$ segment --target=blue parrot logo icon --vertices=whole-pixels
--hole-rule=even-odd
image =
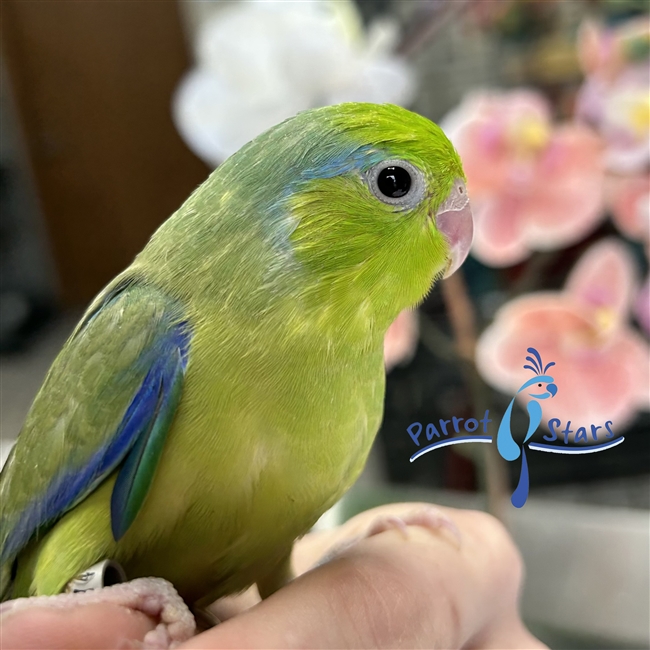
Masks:
[[[510,499],[514,507],[521,508],[527,500],[529,489],[529,477],[527,460],[524,445],[538,429],[542,419],[542,409],[539,402],[557,395],[557,388],[551,375],[546,374],[549,368],[555,365],[553,361],[543,366],[541,356],[535,348],[529,347],[526,351],[530,354],[525,359],[533,365],[525,364],[524,368],[530,370],[534,373],[534,377],[523,384],[512,399],[500,423],[497,435],[497,448],[500,455],[507,461],[515,461],[521,456],[521,469],[519,482]],[[528,429],[521,446],[514,440],[511,429],[511,418],[513,406],[517,396],[524,391],[531,398],[527,404],[529,419]]]
[[[508,462],[517,461],[521,456],[521,467],[519,481],[511,497],[513,507],[522,508],[527,501],[529,490],[529,471],[525,448],[534,451],[568,455],[589,454],[608,450],[624,442],[624,436],[616,437],[611,427],[613,423],[610,419],[603,425],[580,426],[575,433],[575,444],[570,444],[569,439],[571,420],[566,421],[566,428],[562,432],[564,440],[559,439],[556,427],[562,424],[560,418],[554,417],[547,421],[549,433],[542,438],[550,443],[560,440],[560,444],[549,444],[529,441],[542,423],[542,409],[540,402],[555,396],[558,390],[554,377],[547,372],[556,364],[551,362],[544,365],[537,349],[528,347],[524,369],[531,371],[534,376],[522,384],[513,397],[499,423],[496,439],[498,454]],[[439,424],[414,422],[405,430],[418,448],[410,457],[410,463],[436,449],[458,444],[479,443],[489,444],[495,441],[488,431],[488,424],[492,422],[487,409],[483,418],[462,418],[440,419]],[[527,432],[521,443],[516,442],[513,435],[511,421],[514,404],[518,396],[529,398],[526,405],[529,420]],[[606,441],[598,444],[587,444],[589,429],[594,442],[598,442],[598,430],[607,430]],[[423,432],[430,443],[423,447],[420,440]],[[460,429],[462,421],[464,430],[468,435],[462,435]],[[481,433],[476,435],[479,424],[483,425]],[[453,432],[447,428],[453,423]]]

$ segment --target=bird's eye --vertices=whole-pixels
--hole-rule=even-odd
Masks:
[[[371,190],[376,197],[383,202],[401,209],[410,209],[416,206],[424,197],[425,189],[425,179],[423,173],[413,165],[403,160],[386,160],[370,169],[366,174],[366,179]]]
[[[538,383],[538,387],[542,387],[542,386],[541,382],[539,385]]]
[[[381,170],[377,177],[377,186],[380,192],[387,197],[392,198],[400,198],[407,194],[410,189],[412,182],[411,177],[408,171],[402,167],[398,166],[389,166]]]

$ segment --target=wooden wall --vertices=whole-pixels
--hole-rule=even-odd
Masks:
[[[163,0],[88,1],[70,0],[2,0],[1,24],[2,46],[58,271],[63,301],[67,304],[84,304],[111,278],[129,264],[158,225],[167,218],[208,174],[208,169],[184,146],[171,120],[171,98],[178,81],[191,64],[176,3]]]

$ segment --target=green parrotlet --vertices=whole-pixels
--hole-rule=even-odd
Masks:
[[[2,598],[57,594],[84,569],[108,557],[121,565],[129,578],[159,576],[171,582],[188,603],[207,602],[257,583],[264,596],[288,580],[291,546],[355,481],[363,467],[381,421],[384,393],[383,336],[402,309],[414,307],[425,297],[435,279],[454,272],[466,257],[472,240],[472,220],[460,158],[440,128],[427,119],[397,106],[349,103],[303,112],[260,135],[223,163],[157,231],[135,261],[97,296],[53,363],[0,477]]]

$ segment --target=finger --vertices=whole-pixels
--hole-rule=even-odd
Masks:
[[[361,541],[327,564],[306,573],[268,599],[239,616],[193,639],[183,648],[364,647],[420,647],[427,644],[445,648],[462,647],[508,609],[515,609],[521,573],[518,555],[507,535],[496,521],[481,513],[451,511],[464,536],[461,548],[442,535],[417,527],[409,531],[409,540],[391,530]],[[342,538],[363,528],[364,520],[351,523]],[[312,541],[322,548],[322,536]],[[412,509],[414,504],[408,504],[400,507]]]
[[[367,511],[355,516],[337,528],[311,533],[297,541],[293,548],[292,563],[293,573],[298,576],[313,568],[315,564],[341,552],[352,544],[361,540],[377,519],[393,516],[398,517],[413,511],[421,504],[405,503],[407,504],[392,504]],[[261,601],[256,587],[252,587],[246,591],[237,595],[221,598],[210,606],[212,613],[221,621],[225,621],[249,609]],[[453,512],[446,508],[444,512]],[[425,505],[430,508],[430,503]]]
[[[293,562],[295,573],[299,575],[310,569],[325,556],[341,552],[351,545],[365,537],[379,519],[402,518],[420,508],[432,508],[431,504],[415,503],[397,503],[374,508],[357,515],[335,529],[311,533],[298,541],[294,547]],[[451,518],[455,516],[458,511],[452,509],[435,506],[437,510]],[[437,533],[444,539],[450,540],[449,533],[441,528]]]
[[[155,622],[143,613],[110,603],[106,604],[89,604],[74,608],[52,608],[36,607],[8,613],[2,617],[2,650],[20,650],[35,649],[42,650],[111,649],[123,647],[126,640],[142,640],[147,633],[155,628]]]

